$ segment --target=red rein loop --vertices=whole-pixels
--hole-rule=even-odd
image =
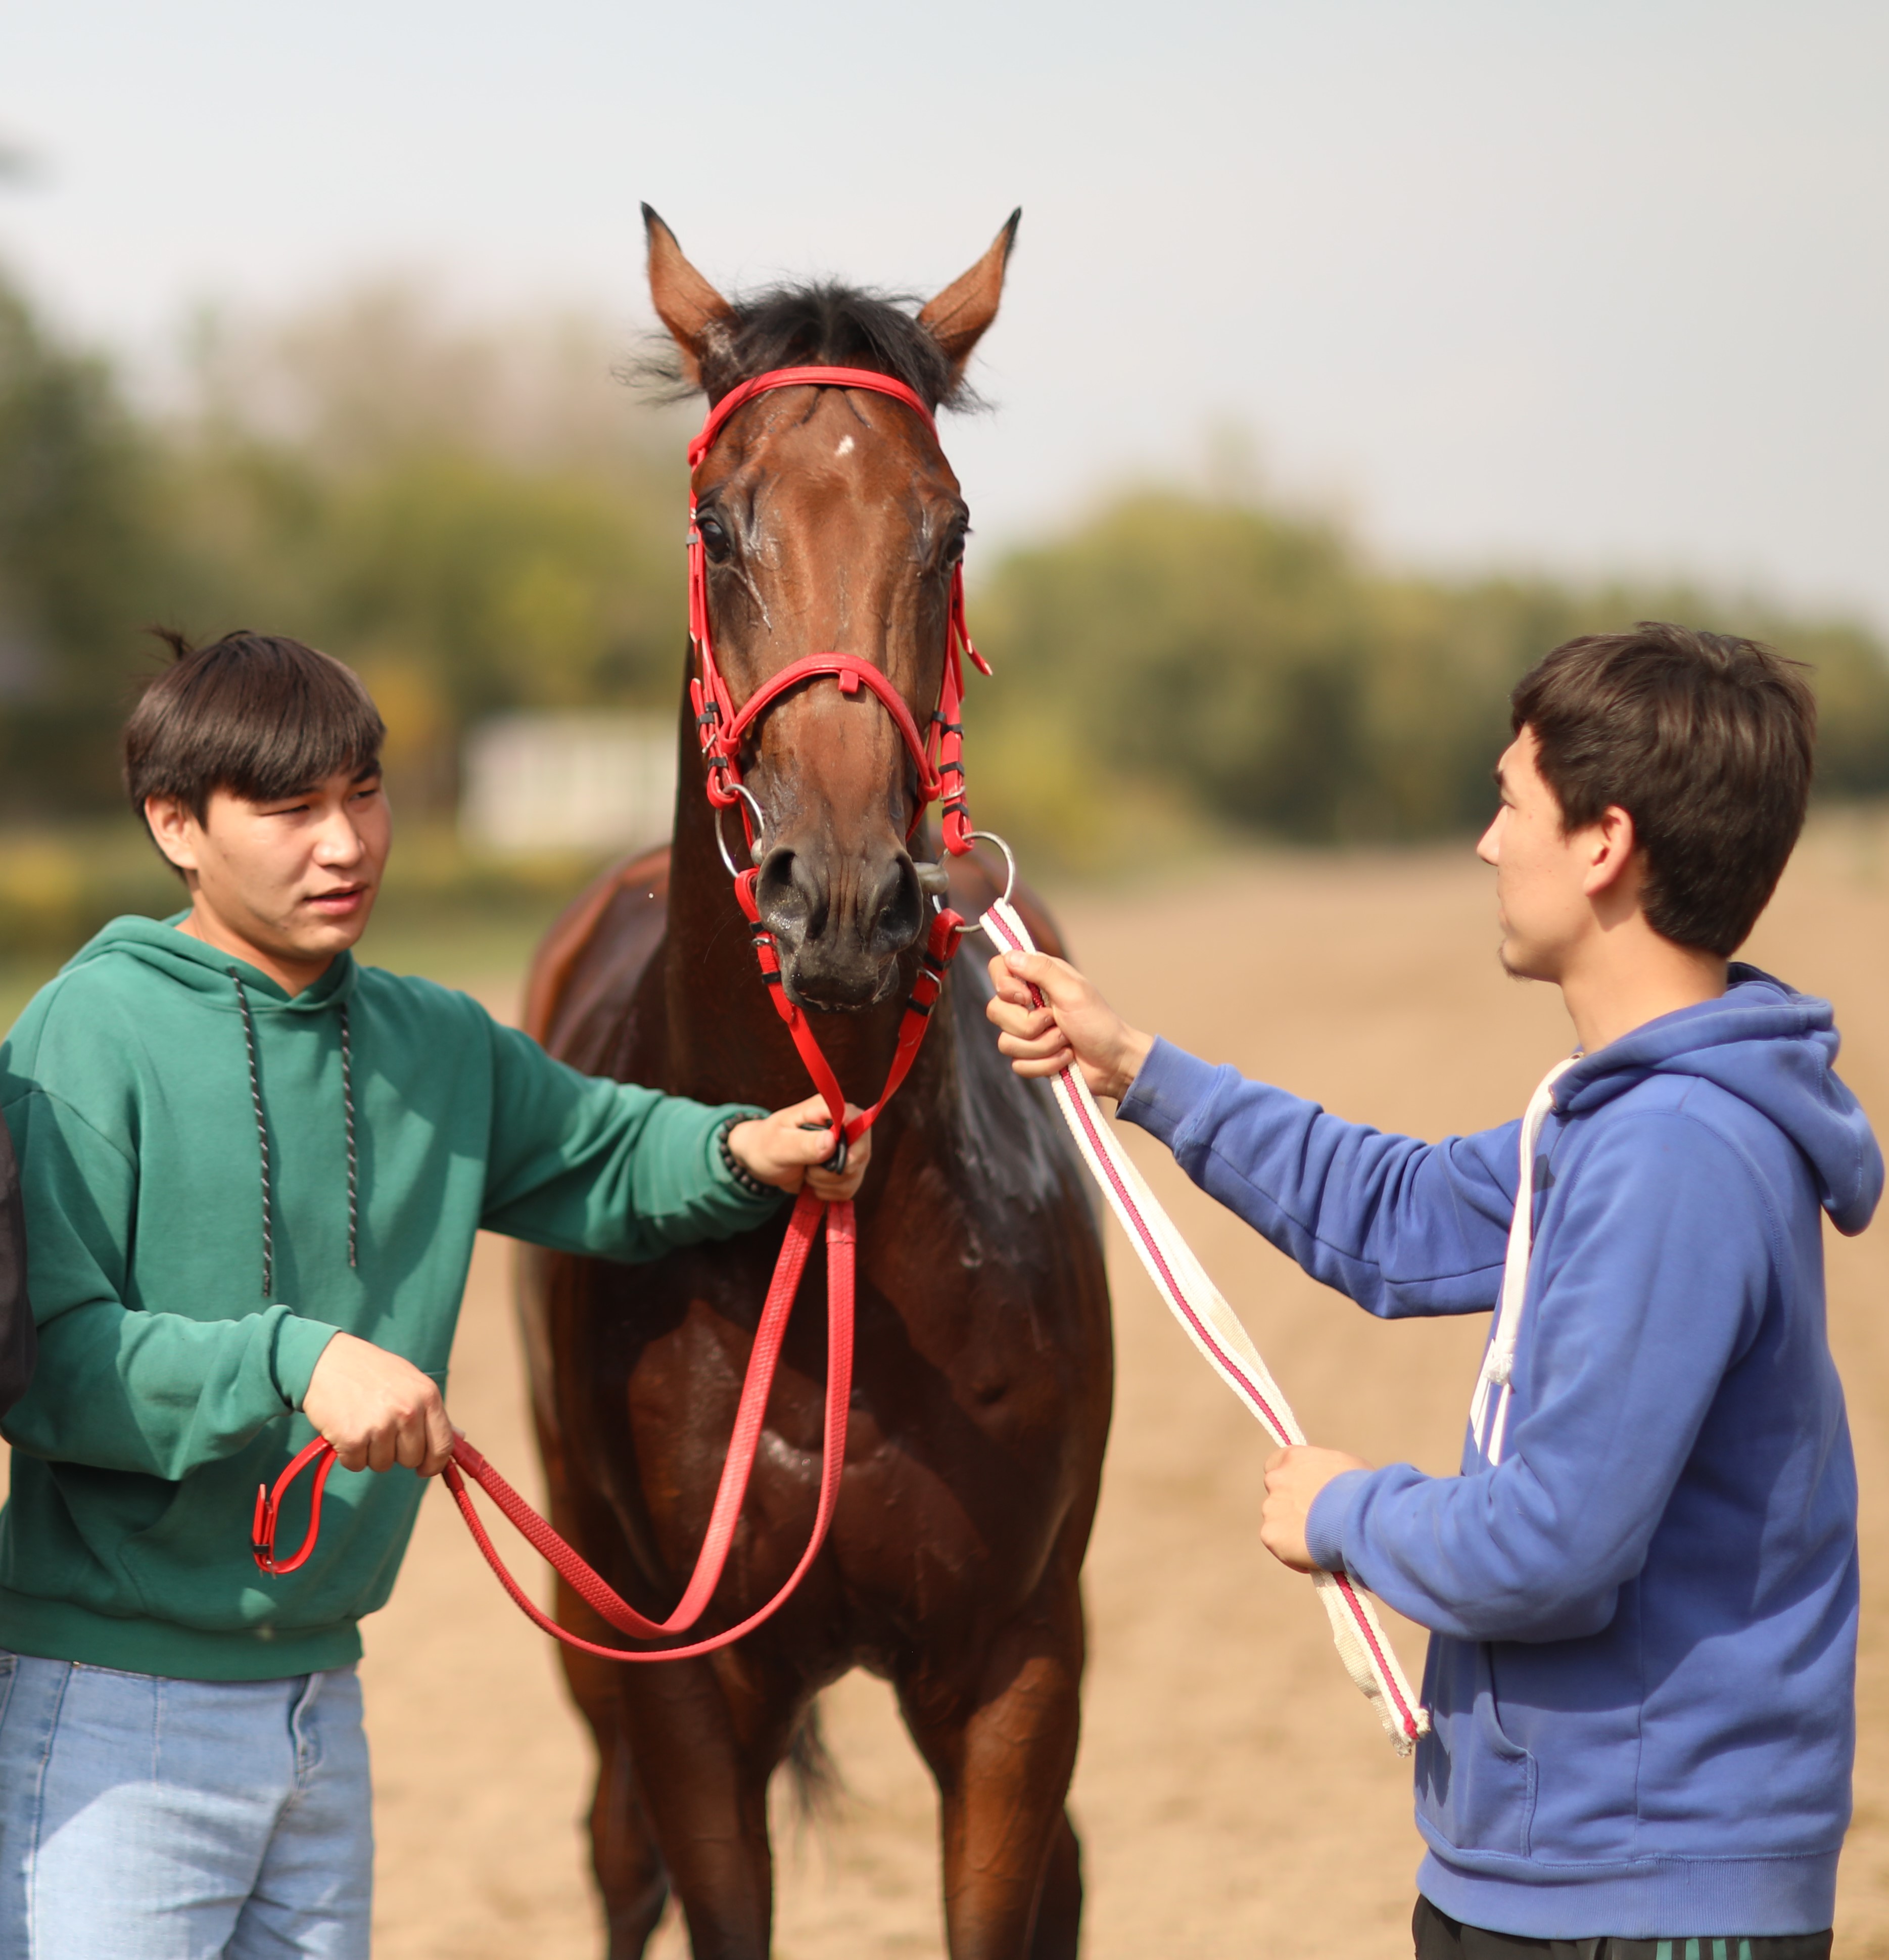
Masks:
[[[727,1455],[696,1567],[674,1611],[660,1621],[645,1616],[622,1599],[464,1437],[458,1437],[443,1476],[479,1548],[510,1596],[535,1624],[568,1646],[613,1660],[653,1662],[695,1657],[732,1643],[772,1616],[791,1595],[822,1548],[838,1503],[851,1395],[855,1265],[854,1213],[850,1202],[827,1205],[803,1192],[794,1209],[758,1326]],[[768,1602],[737,1624],[689,1644],[638,1652],[599,1644],[571,1634],[540,1610],[504,1563],[476,1510],[466,1480],[478,1484],[508,1520],[599,1617],[618,1631],[639,1639],[669,1639],[695,1627],[714,1596],[732,1546],[795,1295],[823,1214],[828,1266],[828,1362],[822,1475],[813,1529],[798,1563]],[[269,1489],[259,1489],[253,1535],[253,1557],[266,1574],[293,1572],[308,1558],[319,1536],[323,1491],[336,1459],[331,1444],[319,1438],[299,1452]],[[301,1548],[291,1558],[278,1560],[274,1548],[281,1503],[291,1485],[313,1463],[309,1526]]]
[[[279,1475],[272,1489],[259,1485],[252,1534],[253,1553],[258,1568],[266,1574],[278,1577],[295,1570],[307,1561],[313,1551],[319,1536],[323,1493],[336,1460],[332,1445],[319,1437],[301,1450]],[[318,1464],[310,1491],[309,1526],[301,1545],[292,1557],[280,1560],[275,1551],[281,1503],[289,1488],[310,1463]]]
[[[569,1647],[614,1661],[651,1663],[699,1656],[730,1644],[771,1617],[793,1593],[823,1545],[838,1500],[851,1396],[856,1276],[856,1220],[851,1201],[824,1202],[803,1189],[792,1213],[755,1335],[727,1456],[695,1567],[673,1612],[659,1621],[626,1603],[462,1436],[442,1474],[477,1545],[511,1599],[536,1625]],[[596,1615],[617,1631],[642,1640],[671,1639],[694,1628],[715,1593],[733,1543],[795,1296],[823,1220],[828,1268],[828,1366],[821,1481],[813,1526],[800,1559],[766,1603],[735,1625],[686,1644],[638,1651],[603,1645],[569,1632],[537,1606],[502,1561],[476,1510],[466,1481],[469,1477]],[[688,590],[691,636],[700,667],[690,690],[707,768],[707,794],[717,810],[739,802],[751,846],[754,841],[737,760],[742,737],[775,700],[805,681],[831,678],[849,695],[865,687],[886,707],[917,768],[917,795],[908,839],[932,801],[941,800],[946,849],[961,855],[972,846],[962,759],[962,654],[989,674],[965,628],[962,565],[952,572],[944,675],[930,728],[922,734],[908,706],[884,673],[861,657],[833,652],[806,656],[772,676],[736,711],[714,657],[707,599],[705,560],[691,495]],[[941,906],[934,913],[880,1096],[872,1106],[848,1120],[844,1092],[800,1008],[787,998],[774,939],[759,919],[755,869],[736,874],[734,893],[749,927],[762,977],[832,1118],[835,1144],[854,1142],[871,1127],[913,1067],[966,924],[959,914]],[[320,1438],[301,1449],[270,1488],[259,1488],[252,1534],[253,1557],[260,1571],[275,1577],[296,1571],[313,1554],[319,1537],[323,1489],[336,1460],[332,1446]],[[688,452],[692,471],[731,415],[762,392],[797,385],[835,386],[878,392],[906,404],[937,434],[925,403],[902,382],[863,370],[802,367],[771,371],[739,386],[714,406]],[[309,1466],[315,1466],[306,1536],[292,1557],[278,1558],[275,1543],[285,1496]]]

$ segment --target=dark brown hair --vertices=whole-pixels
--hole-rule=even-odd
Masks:
[[[211,792],[220,788],[256,803],[286,797],[342,770],[363,775],[376,768],[386,732],[381,718],[358,677],[342,663],[294,639],[239,630],[199,649],[175,632],[152,629],[173,651],[175,662],[148,686],[126,727],[122,742],[124,783],[132,809],[142,820],[147,797],[171,797],[204,820]]]
[[[715,325],[704,352],[701,386],[684,377],[675,346],[666,334],[653,337],[650,352],[622,371],[627,380],[653,381],[670,399],[685,399],[701,390],[716,400],[743,380],[777,368],[801,365],[848,366],[883,373],[905,383],[931,406],[965,409],[981,406],[937,338],[915,317],[918,303],[914,296],[882,294],[828,281],[781,286],[735,301],[728,317]]]
[[[1643,621],[1632,632],[1578,638],[1556,648],[1521,679],[1511,697],[1514,729],[1531,728],[1538,745],[1538,768],[1560,803],[1564,831],[1585,828],[1616,805],[1630,814],[1647,867],[1641,903],[1649,925],[1667,940],[1728,957],[1747,937],[1773,892],[1802,828],[1811,775],[1817,708],[1802,667],[1750,640]]]

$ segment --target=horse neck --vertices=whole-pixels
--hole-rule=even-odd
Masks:
[[[806,1098],[814,1089],[758,966],[750,934],[714,840],[717,815],[738,864],[745,847],[736,812],[717,813],[707,800],[693,714],[685,702],[679,735],[678,791],[670,866],[664,978],[672,1079],[704,1099],[751,1101],[778,1107]],[[886,999],[858,1013],[813,1013],[809,1023],[849,1099],[865,1106],[877,1099],[893,1056],[904,1004],[917,969],[917,949],[902,957],[899,982]],[[942,1061],[952,1045],[948,1014],[934,1012],[921,1060],[889,1110],[908,1111],[937,1093]]]

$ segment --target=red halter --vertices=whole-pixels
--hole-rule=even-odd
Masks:
[[[833,678],[848,695],[866,686],[886,708],[917,768],[917,792],[907,838],[915,834],[931,801],[942,799],[944,847],[956,855],[971,849],[972,835],[965,796],[962,746],[962,654],[987,674],[991,671],[971,641],[965,625],[962,565],[954,568],[939,702],[923,735],[905,700],[883,670],[861,657],[833,651],[803,656],[768,678],[737,710],[714,657],[707,594],[706,558],[692,485],[688,539],[690,635],[700,671],[689,683],[707,772],[706,794],[717,812],[738,803],[750,848],[755,837],[738,760],[741,740],[768,707],[792,689],[811,680]],[[758,961],[775,1004],[833,1118],[835,1143],[853,1141],[872,1125],[911,1067],[965,925],[959,915],[941,908],[934,916],[885,1085],[876,1102],[849,1122],[843,1122],[844,1094],[801,1010],[787,998],[772,937],[760,923],[755,889],[758,871],[750,868],[735,873],[736,896],[749,924]],[[885,374],[854,368],[813,366],[771,370],[739,385],[714,405],[688,452],[692,473],[698,467],[732,415],[762,393],[787,387],[837,387],[883,394],[911,408],[936,438],[936,422],[921,399],[906,384]]]

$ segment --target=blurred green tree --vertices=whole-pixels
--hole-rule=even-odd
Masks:
[[[644,417],[610,393],[606,337],[583,322],[552,321],[506,331],[453,327],[409,288],[377,288],[286,326],[233,333],[208,324],[199,336],[193,412],[172,431],[173,540],[191,571],[188,609],[202,633],[265,620],[336,652],[363,672],[390,721],[390,759],[405,801],[444,812],[453,802],[460,739],[469,723],[502,708],[672,702],[685,615],[679,512],[685,492],[679,440],[653,441]]]
[[[581,319],[466,326],[411,287],[375,287],[283,323],[199,323],[186,398],[167,415],[134,413],[105,363],[63,345],[3,282],[0,289],[0,807],[40,815],[100,807],[116,799],[116,728],[154,654],[136,629],[159,619],[205,638],[238,625],[300,635],[356,665],[383,704],[397,789],[408,808],[449,812],[464,730],[482,716],[512,708],[673,705],[684,648],[683,447],[693,410],[652,412],[609,388],[612,338]],[[1270,504],[1235,457],[1201,490],[1143,486],[1119,494],[1064,533],[982,565],[972,613],[1000,679],[972,686],[970,756],[974,807],[1046,861],[1099,864],[1207,833],[1325,843],[1407,838],[1473,829],[1485,819],[1513,680],[1541,653],[1571,635],[1660,616],[1756,635],[1812,664],[1824,711],[1819,784],[1826,797],[1889,793],[1889,660],[1865,629],[1706,593],[1512,578],[1455,581],[1391,572],[1372,562],[1340,524]]]
[[[1827,797],[1875,794],[1889,788],[1889,658],[1862,628],[1681,588],[1581,587],[1542,580],[1439,581],[1382,572],[1333,523],[1213,495],[1151,488],[1121,495],[1061,539],[1012,552],[996,567],[973,609],[1005,684],[979,703],[979,813],[1070,863],[1118,857],[1150,821],[1314,843],[1391,841],[1476,828],[1491,811],[1490,768],[1507,736],[1509,689],[1532,661],[1565,638],[1658,617],[1757,637],[1811,665],[1824,709],[1819,791]]]
[[[151,434],[129,411],[107,364],[94,356],[72,352],[48,333],[17,290],[0,278],[0,807],[43,816],[97,807],[117,796],[116,727],[126,709],[138,660],[136,630],[157,611],[167,586],[170,554],[159,513],[161,459]]]

